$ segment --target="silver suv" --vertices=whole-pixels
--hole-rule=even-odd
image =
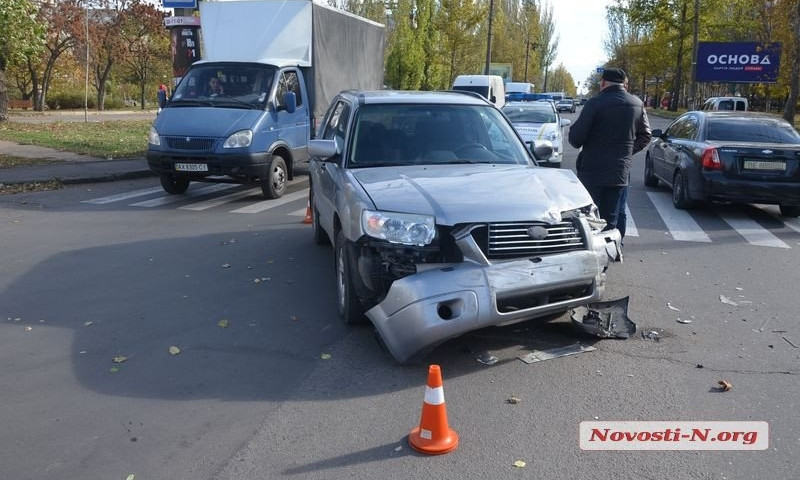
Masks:
[[[617,230],[604,231],[590,196],[571,170],[538,167],[533,154],[500,111],[479,96],[455,92],[341,92],[329,107],[316,140],[309,142],[313,240],[321,244],[333,239],[339,314],[347,324],[370,318],[388,351],[401,363],[424,354],[438,344],[469,331],[492,325],[509,324],[559,312],[601,299],[608,263],[619,258]],[[533,150],[545,158],[551,154],[550,145],[538,145]]]

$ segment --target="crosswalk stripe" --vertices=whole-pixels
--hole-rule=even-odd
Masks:
[[[741,214],[727,213],[723,213],[719,216],[750,243],[754,245],[779,248],[792,248],[766,229],[753,220]]]
[[[177,195],[167,195],[151,200],[130,204],[131,206],[142,207],[154,207],[183,201],[187,199],[204,195],[236,187],[236,184],[215,184],[202,188],[189,190],[185,194]]]
[[[306,211],[306,207],[303,208],[289,213],[290,216],[298,216],[305,217]]]
[[[255,203],[251,205],[233,210],[229,211],[232,213],[260,213],[269,209],[271,209],[299,199],[308,197],[309,193],[306,189],[301,190],[285,195],[278,199],[268,200]]]
[[[688,212],[676,209],[672,204],[671,195],[666,193],[652,192],[646,192],[670,232],[673,238],[680,241],[707,242],[712,242],[708,236],[694,220]]]
[[[94,204],[101,205],[129,199],[161,192],[163,191],[161,187],[154,187],[150,188],[128,192],[82,201],[81,203]]]
[[[754,205],[754,206],[760,209],[767,214],[785,224],[784,225],[793,230],[800,233],[800,218],[794,217],[785,217],[770,209],[771,205],[758,204]]]
[[[245,197],[255,194],[256,192],[260,194],[261,192],[260,188],[254,188],[243,191],[233,193],[220,197],[179,207],[181,210],[200,211],[208,209],[232,202]]]
[[[639,237],[639,233],[630,210],[626,203],[625,208],[627,217],[626,220],[626,231],[625,235],[632,237]]]

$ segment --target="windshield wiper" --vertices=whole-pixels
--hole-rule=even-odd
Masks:
[[[214,106],[213,102],[207,100],[187,99],[175,99],[177,100],[172,100],[168,102],[167,107],[172,106],[176,107],[185,106],[198,106],[196,105],[205,106]]]
[[[225,105],[231,104],[237,106],[242,106],[249,109],[254,109],[258,108],[258,107],[248,102],[239,99],[234,97],[227,97],[221,98],[217,97],[217,100],[213,104],[217,106],[223,104],[227,104]]]

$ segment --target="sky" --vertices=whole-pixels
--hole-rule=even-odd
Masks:
[[[552,67],[556,67],[562,63],[573,78],[575,82],[580,82],[580,90],[583,90],[584,80],[608,59],[603,46],[607,33],[607,24],[605,14],[605,7],[610,4],[612,0],[550,0],[554,15],[554,21],[559,38],[557,57]]]

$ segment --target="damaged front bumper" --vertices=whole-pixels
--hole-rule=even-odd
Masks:
[[[483,327],[506,325],[565,311],[577,306],[600,300],[604,289],[608,263],[621,260],[620,237],[618,230],[595,232],[588,235],[588,248],[583,250],[503,261],[488,261],[469,235],[456,241],[464,255],[463,263],[426,265],[416,273],[394,281],[381,302],[366,312],[393,357],[401,363],[427,351],[447,340]]]

